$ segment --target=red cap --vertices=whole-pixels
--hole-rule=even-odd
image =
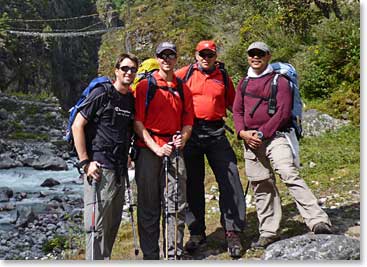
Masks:
[[[214,41],[210,40],[203,40],[198,43],[196,47],[196,51],[200,51],[199,52],[206,49],[210,50],[214,52],[216,52],[216,43],[215,45]]]

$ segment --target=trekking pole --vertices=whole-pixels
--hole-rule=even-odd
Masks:
[[[168,163],[169,159],[168,156],[164,156],[163,160],[164,162],[165,180],[166,189],[165,192],[165,253],[165,260],[168,260]]]
[[[93,179],[92,182],[92,210],[91,227],[90,225],[92,244],[92,250],[91,255],[93,261],[95,259],[94,250],[94,245],[96,228],[95,226],[96,208],[96,202],[97,198],[96,194],[97,181]]]
[[[246,197],[248,192],[250,182],[248,180],[246,187],[244,197],[245,195],[245,199],[246,201]]]
[[[129,201],[130,223],[131,221],[132,230],[133,234],[134,246],[135,250],[134,251],[136,257],[139,253],[139,250],[137,242],[137,236],[135,228],[135,224],[133,214],[133,206],[136,204],[133,204],[133,199],[132,192],[128,175],[126,175],[126,184]]]
[[[175,232],[174,236],[175,236],[174,250],[175,260],[177,259],[177,245],[178,219],[178,179],[179,161],[179,152],[178,148],[175,147],[175,158],[176,162],[175,175]],[[176,136],[181,135],[181,133],[182,132],[178,131],[176,132]]]

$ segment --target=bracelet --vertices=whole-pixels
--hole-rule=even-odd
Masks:
[[[91,162],[89,159],[86,159],[78,163],[78,168],[83,168],[83,167]]]

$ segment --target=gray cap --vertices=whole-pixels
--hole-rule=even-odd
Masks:
[[[249,51],[253,49],[256,49],[261,50],[267,53],[270,53],[270,49],[269,49],[268,45],[263,42],[254,42],[248,47],[247,51]]]
[[[170,42],[163,42],[159,44],[156,50],[156,55],[158,55],[164,51],[165,50],[169,50],[175,53],[176,55],[177,53],[176,45]]]

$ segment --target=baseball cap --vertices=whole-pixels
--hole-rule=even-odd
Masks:
[[[175,53],[176,55],[177,53],[176,45],[170,42],[163,42],[159,44],[156,50],[156,55],[162,54],[161,53],[165,50],[169,50]]]
[[[199,42],[196,47],[196,51],[200,52],[201,51],[206,49],[210,50],[214,52],[216,52],[216,43],[215,45],[214,41],[210,40],[203,40]]]
[[[263,42],[254,42],[248,47],[247,51],[249,51],[253,49],[257,49],[263,51],[267,53],[270,53],[270,49],[269,49],[268,45]]]

